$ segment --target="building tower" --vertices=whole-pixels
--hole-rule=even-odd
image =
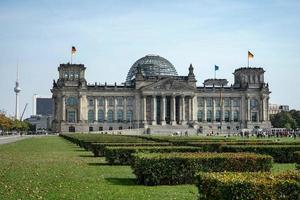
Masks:
[[[15,119],[19,119],[19,98],[18,94],[20,93],[21,89],[19,86],[19,82],[18,71],[18,65],[17,68],[17,76],[15,84],[14,91],[16,93],[16,97],[15,112]]]

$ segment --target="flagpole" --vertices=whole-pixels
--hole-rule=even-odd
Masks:
[[[214,75],[214,79],[216,79],[216,70],[215,68]]]
[[[71,64],[72,64],[73,52],[71,50]]]
[[[247,65],[249,69],[249,52],[247,58],[248,58],[247,61],[248,61],[248,65]]]

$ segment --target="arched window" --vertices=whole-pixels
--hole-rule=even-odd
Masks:
[[[126,119],[128,121],[132,121],[133,119],[133,113],[130,109],[129,111],[128,109]]]
[[[76,106],[77,104],[77,98],[73,97],[68,97],[67,100],[67,102],[66,102],[68,106]]]
[[[212,111],[211,110],[207,110],[207,122],[211,122],[212,120]]]
[[[98,122],[103,122],[105,119],[104,112],[101,108],[99,111],[98,109]]]
[[[228,122],[230,121],[230,112],[229,111],[225,111],[225,121]]]
[[[202,110],[198,110],[197,116],[198,122],[202,122],[203,118],[203,114]]]
[[[94,111],[93,110],[89,110],[88,113],[88,121],[89,123],[93,123],[94,121]]]
[[[234,111],[234,122],[238,122],[239,120],[239,111]]]
[[[118,122],[124,121],[123,120],[123,111],[122,110],[118,110],[117,113],[117,118]]]
[[[113,122],[114,118],[114,114],[112,110],[108,110],[107,114],[108,120],[108,122]]]
[[[222,111],[218,110],[216,112],[216,121],[219,122],[221,121],[221,112]]]

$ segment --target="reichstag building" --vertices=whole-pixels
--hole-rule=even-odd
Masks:
[[[124,83],[120,85],[103,83],[87,84],[85,77],[86,67],[82,64],[62,64],[58,67],[59,77],[57,81],[53,80],[53,86],[51,90],[55,104],[54,113],[53,129],[58,132],[84,132],[143,128],[148,133],[170,132],[178,130],[187,130],[191,133],[232,133],[242,129],[265,128],[270,128],[269,113],[269,86],[264,81],[264,68],[239,68],[234,71],[234,83],[229,85],[227,79],[205,79],[201,85],[197,84],[193,66],[186,67],[188,73],[185,77],[178,74],[173,64],[163,57],[156,55],[146,55],[135,62],[130,68]]]

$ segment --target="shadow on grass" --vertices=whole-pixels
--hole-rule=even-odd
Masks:
[[[115,185],[124,185],[131,186],[135,186],[137,185],[136,180],[135,178],[105,178],[105,180],[106,180],[112,184]]]
[[[80,149],[76,148],[78,149],[74,149],[74,151],[79,151],[80,152],[87,151],[84,149]]]
[[[88,165],[93,166],[111,166],[111,164],[107,163],[87,163]]]

